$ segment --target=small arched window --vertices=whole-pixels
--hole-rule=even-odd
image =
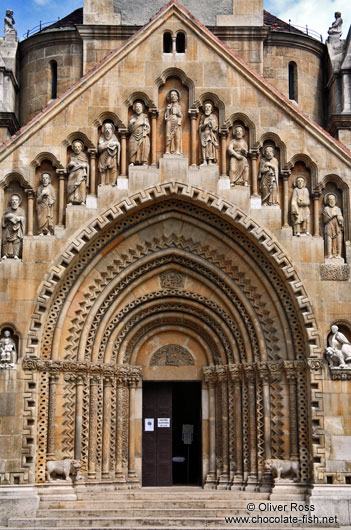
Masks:
[[[169,32],[165,32],[163,36],[163,53],[172,53],[172,34]]]
[[[178,32],[176,36],[176,52],[179,53],[185,53],[186,46],[186,42],[185,33],[181,32]]]
[[[51,80],[51,99],[56,99],[57,97],[57,62],[54,60],[50,62]]]
[[[298,100],[298,79],[297,66],[295,62],[291,61],[289,64],[288,69],[289,91],[289,99],[297,102]]]

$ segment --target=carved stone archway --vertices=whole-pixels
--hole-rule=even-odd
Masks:
[[[311,475],[310,457],[311,453],[309,398],[310,367],[320,369],[318,337],[312,312],[305,290],[283,249],[272,237],[236,207],[202,190],[170,183],[137,195],[109,209],[81,231],[64,252],[43,285],[29,335],[25,365],[39,385],[36,475],[38,481],[44,481],[46,458],[73,457],[81,459],[83,476],[88,480],[108,480],[136,485],[139,480],[135,465],[139,449],[136,443],[135,396],[143,376],[160,344],[155,344],[154,352],[149,337],[157,337],[176,326],[178,331],[193,337],[204,353],[194,356],[194,370],[201,371],[204,388],[208,391],[210,418],[208,422],[209,464],[205,479],[207,487],[261,487],[265,480],[264,459],[272,457],[300,460],[301,482],[308,483]],[[140,365],[137,353],[145,343],[149,349]]]

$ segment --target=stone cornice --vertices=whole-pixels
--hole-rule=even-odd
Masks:
[[[275,31],[270,31],[265,42],[265,46],[280,46],[292,48],[299,48],[314,54],[320,58],[323,58],[327,52],[326,45],[312,37],[305,34],[302,34],[284,31]]]
[[[15,134],[17,130],[21,127],[16,116],[14,112],[0,112],[0,127],[3,128],[3,127],[8,129],[11,135]]]
[[[20,42],[19,45],[19,52],[21,58],[26,55],[31,51],[36,49],[40,49],[47,45],[74,44],[81,44],[82,42],[79,34],[75,28],[65,28],[63,29],[55,29],[55,31],[44,31],[35,34]]]
[[[351,129],[351,113],[346,113],[348,114],[333,114],[330,118],[327,126],[326,129],[332,136],[335,136],[338,130],[341,129]]]

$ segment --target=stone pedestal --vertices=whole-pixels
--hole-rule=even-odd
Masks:
[[[21,517],[26,517],[30,518],[35,517],[39,506],[39,496],[36,488],[31,486],[10,486],[1,488],[0,522],[1,525],[7,525],[9,518],[13,518],[14,516]]]
[[[129,192],[133,193],[137,191],[143,190],[155,184],[160,182],[160,178],[159,174],[160,172],[158,168],[154,166],[146,166],[136,165],[132,166],[130,164],[128,168],[129,182]]]
[[[160,182],[163,183],[173,181],[184,183],[188,184],[188,159],[180,155],[165,154],[159,161],[160,177]]]
[[[128,189],[121,189],[117,186],[107,185],[101,186],[101,184],[98,188],[98,204],[99,208],[104,208],[117,202],[128,196]],[[122,180],[128,180],[127,178]]]
[[[88,220],[92,216],[96,215],[96,208],[89,208],[85,205],[68,205],[66,209],[66,228],[69,229],[75,228],[79,226],[83,226]]]
[[[196,167],[189,167],[189,184],[196,187],[201,187],[209,191],[213,192],[217,192],[217,188],[219,176],[219,169],[217,165],[204,166]]]
[[[98,203],[96,195],[89,194],[87,197],[86,202],[86,207],[89,209],[97,209],[98,207]]]
[[[273,501],[299,501],[303,502],[305,500],[306,490],[306,485],[304,484],[296,483],[291,480],[283,480],[279,481],[275,480],[269,499]]]
[[[319,517],[337,517],[337,521],[335,525],[331,525],[334,527],[341,525],[351,525],[351,485],[314,484],[309,491],[307,497],[309,504],[314,506],[314,513]]]
[[[249,211],[250,192],[250,188],[247,186],[242,186],[238,185],[231,188],[229,183],[229,188],[224,188],[224,185],[226,185],[226,181],[224,179],[228,178],[228,182],[230,177],[221,177],[218,184],[218,193],[223,197],[245,211]]]
[[[280,206],[262,206],[261,208],[256,210],[252,211],[252,215],[257,221],[260,226],[264,226],[271,230],[280,230],[282,223],[282,214]]]

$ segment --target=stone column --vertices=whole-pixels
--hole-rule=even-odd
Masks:
[[[227,142],[228,130],[226,129],[222,129],[220,130],[221,148],[221,176],[227,176],[226,157],[227,146]]]
[[[216,409],[215,396],[215,392],[216,382],[215,375],[211,373],[205,373],[206,382],[207,382],[209,390],[209,454],[209,471],[207,475],[205,485],[205,489],[214,489],[216,484],[216,448],[215,444],[216,440],[215,417]]]
[[[88,478],[96,478],[96,460],[97,438],[97,424],[98,402],[98,391],[99,377],[93,376],[90,381],[90,399],[89,422],[89,437],[88,460]]]
[[[116,463],[115,474],[116,482],[122,484],[126,482],[125,477],[123,473],[123,453],[122,449],[123,429],[123,390],[126,385],[126,382],[124,378],[119,376],[117,379],[117,406],[116,431],[117,429],[116,438]]]
[[[259,196],[258,189],[258,168],[257,164],[259,152],[258,148],[254,148],[250,151],[251,159],[251,190],[252,196],[257,197]]]
[[[118,130],[121,138],[121,161],[120,176],[126,178],[127,176],[127,136],[128,130],[126,129],[122,129],[122,128]]]
[[[298,443],[297,420],[297,405],[296,374],[292,366],[286,366],[287,379],[288,383],[289,393],[289,405],[290,427],[290,458],[293,460],[298,460]]]
[[[75,427],[75,435],[74,456],[77,461],[81,459],[82,432],[83,410],[83,392],[84,380],[83,376],[77,376],[76,385],[76,404]]]
[[[27,235],[32,236],[33,234],[33,221],[34,205],[34,201],[35,193],[33,189],[26,189],[25,192],[27,196]]]
[[[281,175],[283,178],[283,228],[289,228],[288,217],[289,206],[288,195],[288,181],[290,173],[291,172],[287,170],[283,170],[282,172],[281,170]]]
[[[158,109],[155,107],[151,108],[150,107],[151,121],[151,165],[156,167],[157,163],[157,123]]]
[[[345,113],[350,113],[351,111],[351,88],[350,77],[350,73],[351,72],[347,71],[343,73],[343,108],[342,112]]]
[[[65,174],[66,174],[65,170],[57,170],[57,172],[59,180],[59,187],[58,208],[58,225],[61,227],[65,226],[64,225],[64,194]]]
[[[313,236],[316,237],[320,236],[319,229],[319,200],[321,193],[320,191],[314,191],[313,194]]]
[[[137,383],[137,379],[131,376],[129,383],[129,449],[128,472],[128,481],[135,482],[137,481],[137,478],[135,470],[135,407],[135,394]]]
[[[47,459],[51,460],[55,458],[55,450],[54,443],[55,439],[56,403],[56,387],[58,379],[58,374],[49,374],[49,388],[48,411],[48,422],[47,445]]]
[[[103,399],[103,432],[102,455],[102,478],[109,478],[110,450],[111,426],[111,406],[112,384],[112,379],[109,377],[104,378]]]
[[[191,122],[191,165],[196,168],[196,159],[197,161],[196,152],[196,146],[197,124],[197,119],[199,112],[197,108],[191,108],[188,112],[190,116]]]
[[[229,472],[228,449],[228,431],[229,427],[228,416],[228,385],[227,374],[225,370],[220,367],[219,378],[219,382],[221,390],[222,413],[222,445],[221,449],[222,457],[222,472],[219,479],[218,489],[229,489]]]
[[[90,155],[90,194],[92,195],[96,195],[96,158],[97,150],[94,148],[90,148],[88,151]]]
[[[243,431],[242,426],[242,415],[241,374],[240,366],[236,365],[231,367],[231,379],[233,387],[233,411],[230,413],[233,414],[233,419],[235,435],[234,443],[235,465],[234,472],[233,487],[236,483],[237,487],[241,487],[243,480],[243,470],[242,461],[243,457],[242,446]]]
[[[248,484],[252,483],[256,483],[257,479],[257,441],[256,430],[256,403],[255,380],[255,375],[254,370],[252,365],[247,365],[245,369],[248,386],[248,395],[249,417],[249,460],[250,458],[249,467]]]

